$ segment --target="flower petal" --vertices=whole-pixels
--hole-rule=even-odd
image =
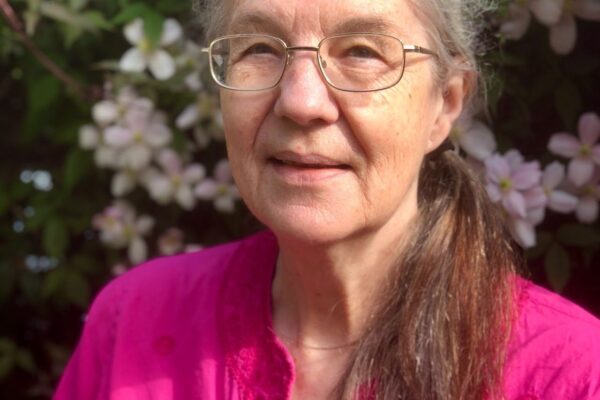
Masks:
[[[529,7],[532,12],[538,20],[542,23],[546,25],[551,25],[556,24],[559,20],[563,11],[563,0],[529,0]]]
[[[107,145],[119,148],[124,147],[128,145],[132,142],[134,137],[133,132],[123,127],[119,126],[111,126],[104,131],[104,141]]]
[[[190,184],[194,184],[201,180],[205,177],[206,171],[203,165],[199,164],[191,164],[184,169],[183,175],[183,179],[186,183]]]
[[[522,194],[517,191],[513,190],[504,195],[502,200],[502,204],[505,209],[512,217],[526,218],[526,205],[525,200]]]
[[[191,190],[190,186],[186,185],[181,185],[177,190],[175,194],[175,198],[178,204],[184,209],[189,211],[193,209],[196,202],[193,191]]]
[[[486,169],[486,176],[487,180],[491,182],[498,183],[502,180],[510,177],[510,168],[506,160],[502,156],[495,154],[485,160],[484,162]]]
[[[587,196],[580,198],[579,203],[575,209],[575,213],[578,220],[583,223],[592,223],[597,220],[598,214],[598,201],[595,197]]]
[[[163,29],[160,40],[160,46],[167,46],[173,43],[182,37],[182,29],[180,24],[174,19],[169,18],[164,21],[163,25]]]
[[[546,206],[548,200],[545,192],[541,186],[536,186],[524,192],[523,195],[528,213],[531,209],[542,208]]]
[[[177,128],[184,130],[193,127],[199,119],[199,112],[198,108],[195,103],[188,106],[180,113],[175,122]]]
[[[117,104],[113,101],[108,100],[104,100],[95,104],[92,109],[92,115],[94,120],[100,125],[107,125],[115,121],[119,115],[118,108]]]
[[[119,67],[122,71],[129,72],[141,72],[145,69],[147,65],[147,61],[144,55],[141,51],[136,48],[131,48],[124,53],[119,62]]]
[[[564,179],[565,175],[565,168],[560,162],[554,161],[546,166],[543,173],[542,180],[542,185],[544,189],[549,191],[552,190],[561,184]]]
[[[551,136],[548,146],[548,149],[555,154],[565,157],[570,158],[575,157],[578,153],[581,147],[581,143],[574,136],[567,133],[557,133]]]
[[[590,180],[593,174],[594,170],[594,164],[591,158],[580,158],[576,157],[569,162],[568,169],[568,177],[571,182],[577,186],[581,186],[585,183]]]
[[[215,164],[214,172],[214,176],[217,182],[224,183],[229,183],[232,177],[231,174],[229,163],[227,159],[222,159]]]
[[[214,203],[215,209],[221,212],[226,213],[231,213],[234,211],[235,207],[235,202],[233,198],[228,196],[218,196],[214,201]]]
[[[150,149],[146,146],[141,144],[137,144],[127,148],[123,151],[122,158],[123,166],[131,169],[135,171],[139,171],[148,166],[151,160],[152,155]]]
[[[149,68],[155,78],[159,80],[165,80],[170,78],[174,75],[175,71],[175,63],[172,57],[165,50],[159,49],[152,53],[149,62]]]
[[[121,171],[113,176],[111,182],[111,194],[116,197],[120,197],[126,195],[132,191],[135,187],[136,181],[134,175],[125,171]]]
[[[94,126],[90,125],[83,125],[79,130],[78,139],[79,137],[79,146],[84,149],[88,150],[96,148],[100,142],[100,134]]]
[[[600,2],[597,0],[573,0],[572,5],[572,12],[578,17],[585,20],[600,21]]]
[[[535,161],[525,163],[521,164],[512,174],[512,180],[513,186],[517,189],[521,190],[525,190],[530,188],[540,183],[542,173],[540,169],[539,163]]]
[[[194,192],[197,197],[204,200],[209,200],[214,198],[217,192],[218,187],[215,181],[209,178],[201,182],[195,187]]]
[[[582,142],[591,146],[595,145],[600,137],[600,119],[597,114],[592,112],[588,112],[583,114],[579,119],[578,124],[578,129],[580,138]]]
[[[490,183],[489,182],[486,186],[486,190],[488,195],[493,203],[495,203],[499,202],[502,198],[502,194],[499,188],[496,184]]]
[[[510,226],[513,237],[517,242],[520,245],[524,248],[529,248],[535,246],[536,242],[536,237],[535,230],[532,224],[528,221],[524,219],[518,218],[520,219],[512,219]]]
[[[526,220],[534,226],[536,226],[543,222],[545,215],[546,208],[544,206],[536,208],[535,208],[531,210],[528,210]]]
[[[147,143],[154,148],[160,148],[165,146],[171,141],[172,137],[172,133],[170,129],[166,125],[158,123],[159,124],[151,124],[147,129],[145,133],[144,138]]]
[[[550,193],[548,197],[548,208],[554,211],[561,213],[569,213],[576,209],[579,200],[577,197],[569,193],[562,191],[555,190]]]
[[[528,8],[516,3],[510,3],[508,10],[508,19],[502,23],[499,29],[500,34],[509,39],[513,40],[517,40],[522,38],[526,32],[530,24],[531,18],[531,14]]]
[[[476,120],[472,122],[470,129],[466,130],[463,134],[459,136],[459,143],[466,153],[472,157],[481,161],[485,160],[487,158],[495,151],[497,146],[495,138],[491,130],[483,123]]]
[[[144,37],[144,32],[143,21],[141,18],[137,18],[125,26],[123,30],[124,35],[130,44],[136,45],[142,41]]]
[[[564,55],[570,53],[575,46],[577,33],[575,19],[573,14],[565,12],[559,22],[550,28],[550,46],[557,54]]]
[[[147,248],[146,244],[142,238],[136,236],[132,240],[129,245],[128,250],[128,257],[132,264],[137,264],[141,263],[146,260],[147,256]]]

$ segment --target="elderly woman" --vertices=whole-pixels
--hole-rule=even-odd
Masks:
[[[517,277],[519,258],[499,215],[461,159],[445,145],[451,127],[475,91],[477,72],[473,54],[473,28],[467,12],[478,13],[477,0],[213,0],[204,5],[208,34],[213,41],[206,50],[214,80],[219,85],[228,152],[234,176],[246,205],[269,230],[241,241],[191,254],[152,261],[113,281],[97,298],[89,314],[83,336],[58,388],[56,399],[600,399],[600,323],[581,309]]]

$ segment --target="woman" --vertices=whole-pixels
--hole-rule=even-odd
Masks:
[[[477,12],[478,1],[415,0],[260,0],[212,1],[205,6],[208,35],[214,40],[207,50],[214,80],[220,85],[225,134],[232,171],[246,205],[270,230],[244,240],[197,253],[153,261],[112,282],[98,297],[90,312],[81,342],[63,377],[55,398],[166,399],[484,399],[600,399],[600,323],[577,307],[516,277],[519,253],[513,248],[496,209],[491,205],[477,180],[445,143],[452,125],[475,90],[476,72],[468,11]]]

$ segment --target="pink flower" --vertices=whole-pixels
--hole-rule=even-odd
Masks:
[[[565,173],[563,165],[556,161],[547,165],[543,172],[542,181],[542,186],[548,199],[548,208],[559,213],[569,213],[573,211],[577,205],[578,201],[576,197],[564,190],[560,189],[564,181]]]
[[[578,133],[579,139],[568,133],[560,132],[553,135],[550,139],[548,146],[549,150],[558,155],[571,159],[568,165],[568,170],[567,174],[570,181],[579,186],[590,180],[594,172],[595,164],[600,163],[600,145],[596,144],[600,136],[600,120],[597,114],[589,112],[582,115],[579,120],[578,125]]]
[[[547,203],[547,197],[540,183],[542,175],[538,161],[525,162],[521,154],[514,149],[502,156],[496,153],[484,161],[486,169],[487,192],[493,202],[500,203],[510,218],[510,227],[514,238],[520,245],[526,248],[535,245],[536,240],[534,227],[543,220],[543,210]]]
[[[591,179],[580,187],[576,188],[575,189],[579,197],[575,210],[576,219],[583,223],[592,223],[596,221],[598,217],[599,206],[598,202],[600,199],[600,174],[596,173]]]
[[[157,156],[157,163],[162,167],[162,172],[152,168],[147,170],[143,175],[143,181],[153,199],[162,204],[167,204],[175,200],[184,210],[191,210],[197,202],[193,192],[193,186],[205,177],[205,170],[203,166],[199,164],[193,164],[185,165],[177,153],[171,149],[162,149]]]
[[[469,115],[461,115],[453,127],[450,134],[451,139],[456,143],[471,157],[477,160],[482,161],[491,155],[496,149],[497,144],[493,134],[489,127],[482,122],[474,119]]]
[[[214,179],[208,178],[199,183],[195,189],[195,193],[198,198],[205,200],[213,200],[214,207],[219,211],[226,213],[230,213],[234,211],[235,206],[235,202],[239,197],[239,193],[233,181],[230,170],[229,165],[227,160],[223,159],[218,162],[214,169]]]

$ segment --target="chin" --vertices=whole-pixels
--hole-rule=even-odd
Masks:
[[[271,230],[273,231],[278,238],[312,244],[313,245],[325,245],[340,241],[352,235],[357,227],[353,227],[356,215],[352,216],[344,213],[339,208],[335,214],[326,209],[318,209],[302,206],[292,206],[288,205],[283,207],[279,206],[270,207],[254,213],[258,219]]]

